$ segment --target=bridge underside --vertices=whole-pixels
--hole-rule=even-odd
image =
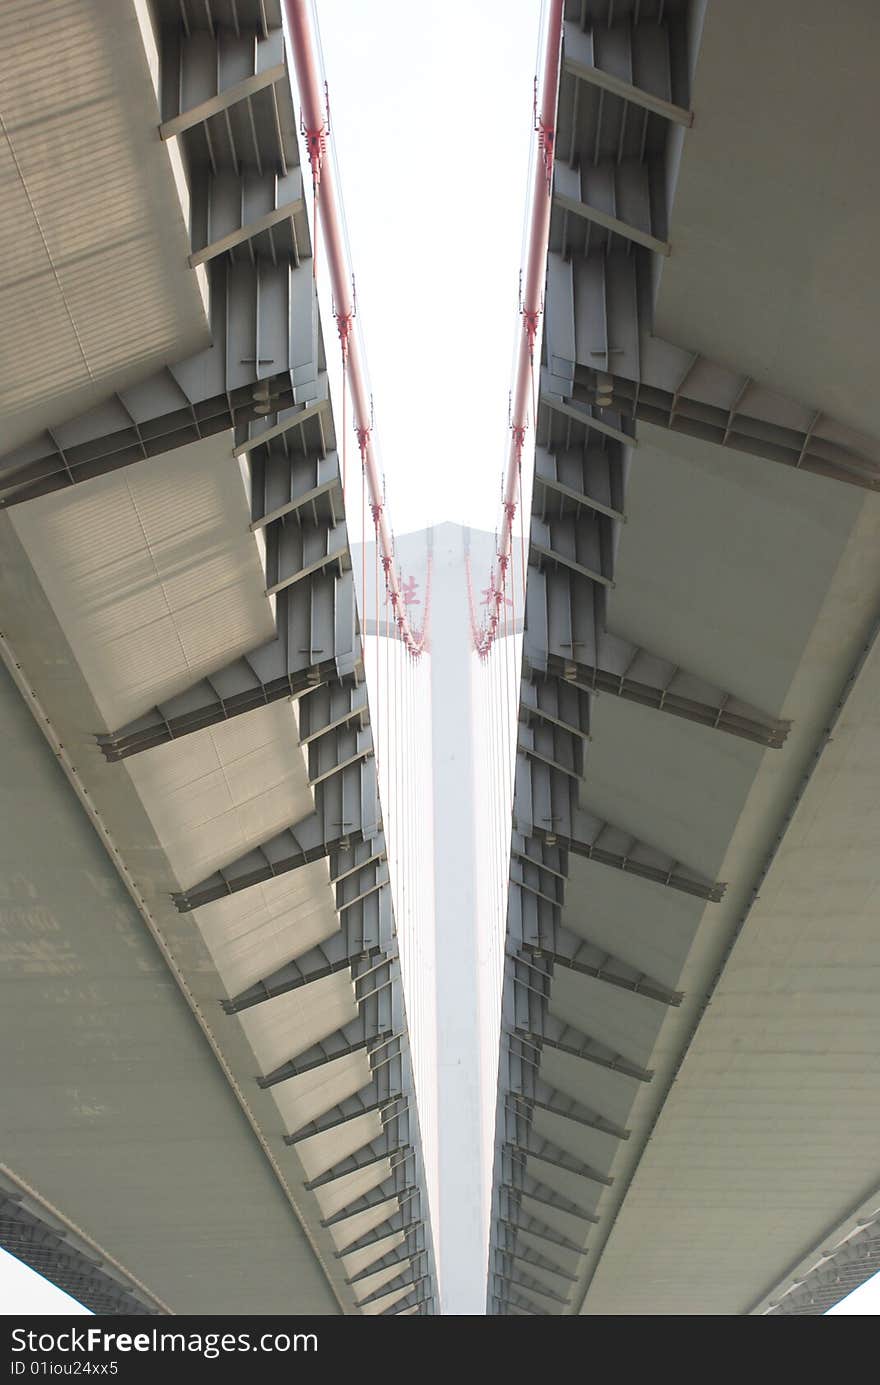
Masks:
[[[49,272],[32,245],[35,282],[58,287],[82,355],[66,395],[49,403],[44,378],[3,403],[10,423],[0,458],[0,616],[3,839],[3,1101],[0,1242],[105,1312],[237,1313],[433,1313],[436,1293],[419,1127],[338,458],[312,269],[294,112],[277,0],[133,1],[130,5],[73,7],[88,32],[66,51],[91,144],[92,180],[109,177],[132,144],[144,147],[145,179],[129,188],[147,227],[123,274],[113,357],[98,367],[86,348],[90,311],[112,318],[110,300],[90,300],[54,235],[96,209],[85,185],[80,206],[61,160],[39,162],[27,110],[4,110],[5,135],[28,196],[3,229],[11,245],[29,218],[42,224]],[[137,292],[152,296],[160,279],[179,317],[137,352]],[[43,124],[73,119],[54,86],[34,84],[34,108]],[[46,54],[10,34],[20,89]],[[3,356],[15,357],[19,322],[12,314],[2,325]],[[59,228],[38,215],[37,195],[66,209]],[[93,278],[110,275],[103,240],[93,247]],[[46,377],[61,379],[63,361],[51,357]]]
[[[880,607],[879,415],[869,355],[878,294],[870,258],[880,219],[868,110],[880,28],[860,4],[736,5],[614,5],[589,1],[567,5],[536,462],[508,930],[489,1312],[677,1315],[823,1311],[873,1270],[871,1228],[880,1209],[876,1072],[880,1047],[880,952],[876,927],[880,657],[874,643]],[[836,117],[814,95],[819,73]]]

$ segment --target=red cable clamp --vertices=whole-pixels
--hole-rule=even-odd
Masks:
[[[326,128],[323,124],[317,129],[313,129],[306,126],[301,117],[300,128],[305,141],[312,174],[313,190],[316,195],[320,187],[321,173],[326,153]]]
[[[367,446],[368,446],[372,430],[370,425],[365,426],[356,426],[355,431],[361,456],[362,462],[365,462],[365,457]]]
[[[353,315],[336,313],[334,309],[334,315],[336,322],[342,351],[343,367],[346,363],[348,357],[349,341],[353,325]]]
[[[326,81],[324,87],[326,119],[318,128],[307,127],[300,111],[300,131],[306,142],[307,150],[312,173],[313,189],[316,195],[320,186],[321,174],[327,150],[327,138],[330,132],[329,94]]]
[[[533,112],[534,128],[539,137],[539,146],[544,166],[549,195],[552,191],[552,179],[553,169],[555,129],[551,126],[545,126],[542,118],[538,112],[538,78],[535,74],[534,81]]]
[[[525,328],[528,340],[530,360],[534,362],[535,343],[542,309],[536,310],[522,310]]]
[[[331,300],[332,311],[336,322],[341,345],[343,365],[344,367],[348,357],[349,341],[353,327],[353,320],[357,316],[356,283],[353,273],[351,277],[352,291],[352,305],[350,310],[346,313],[337,310],[335,303]]]
[[[548,196],[552,191],[552,184],[554,157],[554,144],[555,130],[551,127],[545,127],[543,122],[539,120],[539,145],[543,160],[548,192]]]

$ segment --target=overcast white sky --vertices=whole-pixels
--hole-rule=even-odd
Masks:
[[[493,530],[499,517],[501,476],[506,459],[513,342],[518,320],[518,283],[532,121],[533,80],[541,10],[536,0],[507,0],[503,7],[481,0],[319,0],[321,35],[330,99],[331,131],[341,178],[358,305],[375,405],[375,434],[388,483],[389,515],[397,533],[450,519]],[[328,351],[337,348],[327,326]]]
[[[335,142],[375,409],[376,435],[388,483],[389,514],[397,533],[450,519],[492,530],[498,519],[500,481],[508,442],[507,419],[532,116],[532,89],[540,10],[536,0],[422,0],[320,0],[319,12]],[[86,1311],[0,1250],[0,1314],[68,1314]],[[832,1311],[838,1313],[880,1313],[880,1278]],[[336,347],[332,322],[325,322],[328,352]]]

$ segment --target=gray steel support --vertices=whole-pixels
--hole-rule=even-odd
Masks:
[[[435,1301],[433,1292],[424,1292],[420,1286],[427,1281],[427,1275],[416,1281],[413,1291],[391,1306],[381,1312],[379,1316],[397,1316],[408,1312],[412,1309],[416,1309],[420,1315],[434,1315],[433,1308]]]
[[[533,1108],[531,1104],[511,1098],[506,1103],[500,1115],[502,1120],[506,1145],[513,1155],[525,1161],[532,1157],[576,1176],[605,1187],[611,1187],[613,1179],[568,1152],[553,1142],[536,1134],[533,1129]]]
[[[667,27],[658,23],[642,22],[611,24],[608,9],[604,7],[605,12],[594,26],[584,32],[571,22],[566,24],[563,57],[565,71],[596,92],[595,106],[601,113],[601,95],[608,95],[621,104],[628,104],[667,121],[687,127],[692,124],[693,114],[687,107],[673,101],[673,76]],[[615,110],[614,114],[621,123],[624,117]]]
[[[257,1078],[258,1085],[265,1090],[278,1084],[361,1051],[365,1051],[369,1059],[372,1055],[371,1044],[389,1043],[395,1036],[390,1030],[380,1029],[373,1018],[372,1022],[362,1013],[348,1025],[334,1031],[323,1039],[268,1074]]]
[[[379,821],[379,809],[374,760],[369,729],[352,732],[347,738],[350,755],[342,748],[343,762],[319,779],[315,789],[315,812],[300,822],[267,840],[196,885],[172,896],[179,912],[187,912],[329,856],[332,876],[337,879],[341,871],[333,868],[361,844],[370,844],[370,855],[384,850]]]
[[[570,1122],[595,1129],[616,1139],[624,1140],[629,1138],[631,1131],[614,1123],[552,1087],[538,1076],[533,1057],[528,1066],[531,1073],[531,1082],[527,1076],[523,1079],[526,1090],[523,1094],[512,1092],[511,1099],[517,1104],[522,1103],[534,1110],[541,1110]]]
[[[413,1218],[402,1210],[398,1211],[365,1234],[349,1244],[343,1249],[335,1252],[335,1258],[339,1259],[354,1253],[383,1243],[396,1235],[402,1234],[406,1235],[420,1227],[425,1228],[422,1220]]]
[[[590,695],[607,694],[775,749],[783,746],[791,724],[767,714],[673,662],[607,630],[604,617],[604,599],[596,587],[596,575],[560,552],[576,553],[584,532],[585,522],[569,516],[562,521],[545,522],[533,519],[532,532],[544,535],[544,545],[532,542],[527,603],[527,631],[523,669],[525,679],[551,677]],[[588,512],[591,531],[612,522]],[[534,722],[533,698],[526,703],[525,714]],[[589,560],[610,566],[610,560],[595,556]],[[582,725],[582,734],[588,733],[589,719]],[[574,761],[571,768],[579,773],[579,763]],[[610,555],[611,539],[603,547]]]
[[[669,243],[636,226],[626,222],[604,209],[593,201],[583,201],[577,193],[563,192],[560,185],[565,186],[568,180],[563,181],[559,175],[563,170],[557,166],[554,197],[554,206],[567,214],[592,223],[610,233],[619,236],[665,256],[670,254]],[[612,180],[614,169],[600,170],[610,176],[606,185],[614,186]],[[562,238],[567,242],[567,235],[564,229]]]
[[[354,1285],[385,1269],[398,1265],[408,1264],[424,1252],[424,1225],[419,1223],[412,1226],[406,1234],[402,1244],[371,1262],[355,1274],[346,1279],[346,1283]]]
[[[568,1300],[567,1296],[561,1295],[544,1283],[521,1271],[514,1270],[513,1266],[509,1265],[504,1272],[494,1271],[494,1277],[504,1285],[525,1291],[527,1296],[538,1296],[554,1303],[567,1304]]]
[[[511,1141],[510,1149],[527,1159],[532,1158],[580,1178],[604,1187],[610,1187],[614,1180],[582,1161],[575,1158],[549,1140],[541,1140],[529,1132],[523,1140]]]
[[[529,1255],[517,1237],[524,1225],[523,1198],[530,1193],[560,1210],[553,1191],[524,1181],[538,1160],[603,1187],[610,1177],[537,1136],[533,1124],[541,1111],[623,1141],[630,1131],[560,1092],[541,1075],[544,1051],[552,1048],[631,1083],[651,1081],[651,1071],[552,1012],[552,987],[558,967],[666,1006],[679,1006],[682,994],[637,965],[622,960],[567,926],[566,883],[573,855],[708,903],[719,902],[726,887],[589,809],[590,708],[593,697],[609,695],[688,720],[705,730],[726,732],[772,750],[782,747],[789,725],[689,669],[609,628],[608,613],[622,526],[626,523],[626,480],[649,373],[665,369],[670,359],[651,333],[656,266],[669,252],[670,151],[691,122],[687,5],[583,0],[566,8],[547,277],[525,622],[507,927],[492,1240],[493,1255]],[[752,396],[750,417],[772,431],[790,405]],[[813,459],[821,429],[808,419],[798,441],[797,464]],[[556,1231],[533,1218],[531,1233],[552,1240]],[[598,1215],[574,1204],[570,1215],[598,1223]],[[573,1238],[567,1248],[582,1255],[584,1245]]]
[[[508,1230],[506,1240],[502,1235],[496,1248],[496,1256],[503,1262],[515,1262],[542,1270],[568,1283],[576,1283],[578,1277],[548,1257],[527,1247],[516,1247],[516,1233]]]
[[[382,1116],[393,1109],[396,1104],[404,1102],[405,1098],[399,1095],[377,1096],[378,1084],[374,1083],[340,1103],[298,1130],[284,1136],[285,1143],[292,1146],[310,1139],[317,1135],[342,1126],[374,1112]],[[383,1065],[379,1072],[388,1073],[388,1065]]]
[[[500,1186],[507,1190],[509,1196],[518,1206],[524,1197],[582,1222],[597,1223],[599,1219],[594,1213],[560,1194],[530,1174],[527,1169],[527,1159],[506,1142],[502,1142],[500,1149],[502,1180]]]
[[[496,1281],[496,1288],[489,1290],[492,1300],[497,1303],[502,1311],[499,1315],[507,1315],[503,1312],[504,1308],[509,1307],[515,1309],[515,1315],[540,1316],[547,1316],[551,1315],[548,1311],[539,1307],[530,1300],[506,1288],[504,1280],[500,1277],[492,1276]],[[499,1281],[502,1289],[497,1288]]]
[[[263,14],[253,29],[236,17],[234,26],[179,22],[180,16],[160,24],[161,137],[180,140],[190,196],[193,265],[204,265],[208,275],[212,346],[188,360],[171,365],[0,459],[0,505],[14,504],[88,479],[225,430],[234,429],[236,443],[247,443],[253,426],[264,429],[267,416],[287,422],[293,409],[328,397],[312,269],[300,262],[311,254],[300,170],[296,122],[280,25],[270,30]],[[308,425],[308,447],[324,455],[334,444],[332,419],[326,404]]]
[[[546,762],[519,755],[517,759],[514,805],[514,830],[519,834],[614,869],[634,874],[660,885],[712,902],[720,901],[726,888],[723,883],[709,881],[660,850],[578,806],[578,783],[571,775]]]
[[[513,1217],[498,1216],[498,1226],[507,1228],[514,1237],[521,1232],[579,1256],[582,1252],[582,1248],[541,1220],[524,1212],[513,1200],[512,1192],[506,1190],[513,1213]]]
[[[645,4],[630,12],[585,0],[577,16],[571,15],[565,25],[558,117],[556,169],[545,309],[545,392],[538,437],[553,435],[547,409],[567,411],[575,401],[587,406],[590,431],[627,432],[638,418],[805,470],[874,489],[880,486],[880,455],[870,442],[824,418],[811,404],[794,405],[743,374],[660,340],[653,331],[653,300],[658,278],[658,261],[670,252],[668,225],[681,132],[691,124],[688,49],[689,7]]]
[[[880,1271],[880,1223],[874,1218],[838,1247],[826,1253],[817,1255],[817,1263],[802,1279],[797,1282],[777,1301],[769,1304],[764,1313],[773,1316],[821,1316]]]
[[[172,361],[0,458],[0,506],[18,504],[163,455],[184,471],[188,445],[214,438],[211,454],[240,480],[254,548],[264,567],[264,600],[276,626],[273,639],[264,642],[265,621],[244,654],[120,727],[104,728],[98,738],[107,760],[118,761],[283,699],[293,698],[315,811],[174,898],[183,913],[326,857],[339,925],[335,933],[224,1004],[234,1014],[340,972],[351,976],[358,1016],[258,1080],[265,1088],[359,1051],[370,1060],[370,1082],[289,1136],[291,1145],[374,1111],[382,1122],[377,1137],[313,1176],[306,1188],[313,1192],[352,1171],[388,1161],[392,1170],[379,1189],[407,1222],[418,1222],[428,1280],[434,1272],[427,1209],[419,1216],[424,1172],[400,978],[339,462],[314,279],[295,111],[286,62],[279,0],[150,0],[151,20],[158,39],[160,108],[156,131],[183,172],[190,215],[190,266],[207,293],[212,344],[186,360]],[[115,1303],[113,1286],[96,1273],[96,1312],[137,1311]],[[375,1190],[330,1220],[331,1225],[374,1203]],[[55,1256],[58,1271],[72,1272],[65,1256]]]
[[[541,1027],[540,1032],[523,1030],[518,1034],[524,1041],[534,1044],[536,1048],[549,1047],[638,1082],[650,1082],[653,1076],[653,1072],[633,1063],[629,1059],[571,1025],[565,1023],[546,1010],[540,1019]]]
[[[387,1140],[381,1140],[371,1144],[365,1145],[363,1149],[348,1157],[317,1177],[308,1181],[304,1185],[308,1191],[315,1191],[349,1174],[361,1171],[389,1159],[394,1164],[398,1158],[406,1156],[412,1149],[411,1145],[400,1144]]]
[[[413,1259],[410,1268],[395,1277],[359,1301],[359,1306],[364,1306],[378,1302],[400,1289],[410,1287],[414,1290],[424,1284],[429,1279],[427,1275],[418,1273],[418,1264],[423,1258],[424,1252],[419,1252]]]
[[[509,1243],[503,1242],[504,1225],[499,1223],[499,1243],[495,1246],[496,1263],[502,1267],[521,1265],[542,1270],[546,1273],[553,1275],[567,1283],[575,1283],[577,1278],[568,1271],[540,1253],[525,1247],[516,1249],[516,1229],[511,1233]]]
[[[308,1190],[313,1191],[348,1175],[388,1159],[395,1163],[401,1158],[414,1153],[414,1147],[411,1141],[411,1126],[409,1109],[405,1103],[390,1112],[379,1136],[366,1141],[359,1147],[309,1180],[305,1185]]]
[[[117,761],[284,698],[298,697],[305,715],[302,736],[305,743],[348,722],[367,720],[366,696],[351,563],[344,524],[338,523],[333,507],[334,497],[341,513],[338,470],[334,456],[332,480],[322,492],[320,510],[316,499],[274,518],[254,520],[266,531],[266,565],[268,589],[274,595],[277,636],[114,732],[97,736],[107,760]],[[271,502],[289,490],[291,468],[288,462],[285,489],[269,486],[266,469],[272,457],[264,458],[260,493]],[[311,482],[315,469],[313,461],[299,486]]]
[[[227,256],[210,260],[212,348],[191,360],[164,369],[138,386],[131,386],[76,420],[60,425],[44,436],[0,458],[0,505],[9,506],[73,485],[226,431],[231,442],[245,449],[267,414],[294,433],[302,430],[310,448],[324,455],[336,445],[329,407],[308,411],[300,406],[327,399],[326,379],[316,344],[316,303],[306,300],[307,320],[303,316],[301,280],[310,295],[315,293],[308,266],[230,263]],[[310,362],[307,379],[295,385],[293,379],[305,371],[293,363],[301,358]],[[280,316],[278,322],[263,321],[271,309]],[[296,339],[304,332],[307,340],[299,347]]]
[[[391,1177],[367,1193],[360,1196],[331,1216],[323,1220],[321,1224],[325,1227],[335,1226],[362,1212],[371,1210],[392,1201],[397,1198],[401,1209],[409,1202],[420,1196],[420,1190],[416,1184],[402,1182],[399,1177],[403,1167],[403,1162],[393,1167]],[[350,1247],[346,1247],[343,1253],[349,1253]]]
[[[238,1013],[273,997],[298,989],[357,963],[360,988],[365,991],[388,982],[396,957],[390,889],[386,860],[372,858],[355,873],[349,873],[335,884],[340,924],[339,931],[297,956],[269,976],[260,980],[232,999],[222,1003],[227,1013]],[[371,850],[372,842],[353,847],[350,852]]]
[[[580,1222],[598,1224],[600,1220],[598,1216],[559,1194],[552,1188],[536,1179],[522,1174],[521,1185],[516,1190],[525,1198],[539,1205],[564,1214]],[[502,1189],[510,1186],[502,1184]]]
[[[94,1313],[102,1315],[156,1315],[162,1312],[136,1285],[123,1282],[117,1269],[74,1243],[74,1238],[60,1226],[55,1227],[42,1220],[25,1195],[0,1189],[0,1248],[50,1281]]]
[[[548,365],[543,372],[538,437],[544,444],[554,435],[548,412],[576,418],[588,432],[603,433],[629,444],[633,422],[639,420],[805,471],[874,490],[880,488],[880,451],[867,439],[824,416],[814,405],[796,403],[761,385],[751,377],[662,340],[652,332],[651,276],[648,250],[638,245],[634,250],[598,248],[557,265],[551,251],[547,285],[546,346]]]
[[[621,989],[645,996],[665,1005],[677,1007],[683,999],[682,993],[670,989],[611,954],[573,933],[558,920],[563,905],[550,902],[545,896],[529,895],[529,887],[520,882],[520,890],[525,892],[525,897],[519,901],[521,916],[519,924],[522,947],[512,954],[514,959],[528,964],[535,961],[548,962],[553,966],[560,966],[575,973],[590,977]],[[509,909],[517,908],[517,891],[512,887]],[[511,879],[511,887],[517,883]]]
[[[389,984],[394,958],[384,955],[378,947],[351,945],[341,934],[332,936],[328,943],[313,949],[285,967],[281,979],[269,978],[233,1000],[223,1002],[224,1009],[230,1014],[239,1013],[276,996],[288,993],[335,974],[351,969],[356,962],[360,964],[356,978],[358,994],[361,990]]]

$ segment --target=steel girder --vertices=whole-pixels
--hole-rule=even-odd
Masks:
[[[536,1311],[535,1301],[512,1300],[510,1283],[492,1278],[523,1255],[524,1205],[561,1213],[532,1231],[584,1253],[584,1223],[601,1221],[599,1198],[565,1198],[543,1167],[590,1185],[590,1174],[569,1151],[536,1136],[535,1119],[555,1118],[554,1130],[586,1128],[618,1141],[629,1137],[625,1124],[563,1091],[545,1073],[548,1052],[613,1073],[615,1083],[646,1083],[654,1074],[630,1055],[615,1052],[578,1025],[554,1011],[554,981],[564,971],[644,1002],[674,1008],[683,996],[628,957],[617,957],[589,937],[589,923],[569,926],[565,886],[577,856],[712,905],[726,888],[588,808],[590,709],[594,696],[612,696],[732,736],[780,752],[790,727],[769,709],[757,708],[656,648],[644,648],[608,624],[621,526],[626,523],[628,472],[641,421],[868,489],[880,488],[880,455],[873,444],[805,403],[785,399],[744,374],[661,340],[653,333],[653,305],[661,262],[676,249],[669,230],[669,204],[682,140],[693,119],[690,103],[693,7],[685,0],[608,3],[604,0],[571,0],[566,4],[536,441],[509,890],[490,1254],[489,1312]]]
[[[224,18],[207,25],[162,7],[161,48],[162,138],[180,140],[188,174],[194,263],[207,271],[213,345],[194,357],[172,365],[0,460],[0,504],[16,504],[227,430],[248,478],[254,530],[264,550],[267,593],[275,604],[276,636],[126,725],[97,737],[108,760],[123,758],[276,700],[301,694],[326,681],[358,682],[363,675],[341,485],[304,206],[295,119],[280,25],[267,27],[262,10],[228,28]]]
[[[816,1264],[781,1297],[770,1303],[764,1311],[767,1316],[808,1316],[824,1315],[831,1308],[880,1271],[880,1222],[872,1218],[864,1227],[845,1240],[841,1245],[819,1255]]]
[[[275,607],[276,636],[126,725],[97,738],[108,761],[122,759],[281,699],[311,695],[304,738],[310,742],[346,720],[353,721],[365,706],[362,654],[355,605],[355,590],[343,513],[341,479],[336,455],[291,455],[283,435],[248,447],[253,518],[251,527],[262,536],[268,594]],[[326,686],[339,694],[312,700],[315,690]]]
[[[189,359],[174,362],[0,459],[0,505],[15,505],[181,448],[212,435],[229,434],[229,466],[238,466],[251,503],[251,530],[264,565],[266,597],[275,619],[276,636],[128,723],[97,735],[106,759],[119,762],[281,699],[297,698],[290,749],[305,756],[314,812],[174,898],[184,914],[314,861],[327,859],[337,930],[223,1004],[230,1027],[270,1002],[296,1005],[304,988],[340,973],[350,978],[356,1018],[255,1080],[269,1088],[356,1051],[367,1054],[369,1085],[329,1106],[285,1141],[300,1155],[315,1137],[366,1114],[369,1138],[351,1150],[357,1126],[336,1143],[336,1156],[312,1144],[303,1201],[316,1198],[314,1220],[337,1228],[364,1209],[388,1202],[387,1235],[403,1226],[422,1261],[418,1312],[435,1312],[433,1253],[408,1038],[341,480],[311,257],[296,122],[278,0],[155,0],[152,11],[159,53],[160,139],[176,145],[190,207],[191,265],[207,290],[212,346]],[[322,1215],[320,1193],[345,1177],[375,1168],[376,1185],[328,1217]],[[361,1251],[373,1244],[362,1234],[351,1235]],[[389,1252],[377,1242],[376,1260]]]
[[[804,470],[872,489],[880,488],[880,454],[872,442],[828,418],[808,402],[786,400],[751,377],[654,336],[652,318],[659,260],[676,251],[669,239],[669,209],[682,133],[692,122],[688,44],[691,4],[606,5],[600,0],[575,0],[567,6],[557,124],[557,154],[548,266],[540,434],[549,432],[548,413],[578,404],[591,434],[626,432],[639,419]]]
[[[306,698],[299,723],[314,788],[315,812],[174,899],[181,912],[210,908],[214,902],[319,859],[327,857],[339,928],[326,939],[310,947],[223,1004],[229,1015],[249,1013],[333,975],[342,974],[350,978],[358,1016],[309,1045],[257,1079],[262,1088],[273,1088],[361,1051],[370,1068],[370,1082],[285,1138],[288,1145],[300,1147],[327,1131],[338,1130],[363,1117],[375,1113],[381,1126],[378,1136],[371,1129],[361,1144],[305,1182],[305,1189],[313,1194],[347,1175],[375,1168],[378,1184],[321,1222],[335,1228],[361,1213],[389,1203],[389,1214],[378,1233],[356,1238],[341,1254],[376,1245],[376,1261],[384,1258],[381,1242],[397,1230],[420,1228],[426,1243],[420,1253],[430,1266],[429,1232],[421,1187],[423,1177],[413,1083],[399,973],[393,912],[370,732],[362,687],[319,688]]]
[[[118,1270],[101,1260],[99,1255],[79,1245],[76,1238],[65,1228],[45,1220],[23,1194],[0,1188],[0,1247],[54,1284],[93,1312],[102,1315],[156,1315],[164,1311],[135,1285],[124,1282]]]

